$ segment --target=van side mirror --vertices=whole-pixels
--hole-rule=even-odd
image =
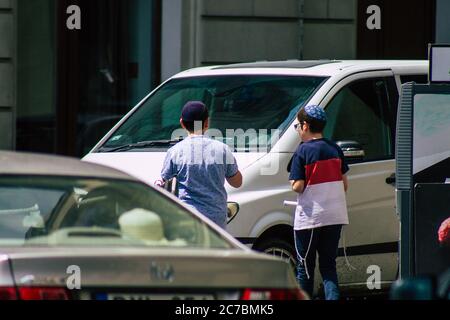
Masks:
[[[355,162],[353,161],[363,160],[365,156],[365,153],[363,148],[359,142],[353,141],[347,140],[349,141],[337,141],[336,143],[341,149],[342,150],[345,157],[349,162]]]

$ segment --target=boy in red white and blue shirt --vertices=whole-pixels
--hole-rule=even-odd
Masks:
[[[349,169],[341,149],[334,143],[324,138],[322,133],[326,123],[326,114],[320,106],[307,106],[302,108],[297,116],[298,122],[295,126],[303,142],[298,148],[293,156],[289,178],[293,190],[298,193],[294,224],[294,231],[298,262],[297,267],[297,278],[301,287],[312,297],[313,292],[316,251],[319,255],[319,268],[324,282],[325,298],[329,300],[339,300],[339,293],[336,263],[339,242],[342,226],[348,224],[348,218],[345,193],[348,185],[346,174]]]

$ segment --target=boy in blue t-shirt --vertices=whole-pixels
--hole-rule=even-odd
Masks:
[[[297,278],[301,287],[312,297],[313,291],[316,251],[319,255],[319,268],[324,282],[325,296],[326,300],[335,300],[339,299],[338,281],[336,267],[336,259],[342,226],[348,224],[348,218],[345,193],[348,185],[346,174],[349,169],[346,163],[342,150],[334,143],[324,138],[322,133],[326,123],[326,114],[320,106],[307,106],[299,111],[297,118],[299,123],[294,125],[303,142],[298,148],[293,156],[289,178],[293,190],[298,193],[294,224],[294,232],[298,263],[297,264]]]
[[[188,131],[188,137],[168,150],[161,173],[162,178],[165,182],[176,176],[178,184],[178,196],[180,200],[194,208],[220,226],[225,229],[227,220],[227,194],[224,186],[225,180],[234,188],[239,188],[242,184],[242,177],[234,157],[228,146],[204,135],[209,126],[208,108],[200,101],[189,101],[183,108],[180,121],[181,126]]]

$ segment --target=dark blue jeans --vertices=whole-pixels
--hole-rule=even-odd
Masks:
[[[333,225],[314,229],[304,230],[295,230],[294,232],[297,255],[297,279],[301,287],[312,297],[314,282],[314,272],[316,261],[316,251],[319,256],[319,268],[323,281],[326,300],[338,300],[340,296],[338,285],[338,280],[336,268],[336,260],[342,225]],[[306,257],[306,261],[302,260]]]

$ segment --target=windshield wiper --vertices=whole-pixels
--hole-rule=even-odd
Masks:
[[[133,143],[120,146],[105,150],[102,152],[112,152],[127,151],[133,149],[138,149],[150,147],[161,146],[167,146],[174,145],[184,139],[180,138],[179,139],[169,140],[160,140],[146,141],[142,141],[137,143]],[[103,151],[101,150],[106,148],[102,147],[99,151]]]

